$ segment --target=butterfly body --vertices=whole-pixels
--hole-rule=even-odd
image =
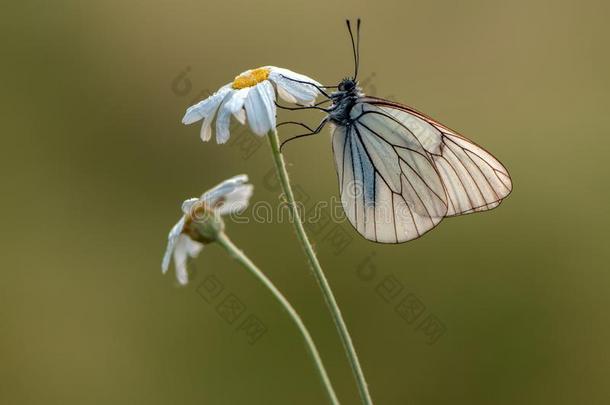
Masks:
[[[340,125],[349,125],[351,122],[350,112],[353,107],[359,98],[364,96],[356,80],[349,78],[345,78],[338,86],[338,91],[331,93],[330,97],[333,103],[329,109],[328,120],[332,123]]]
[[[353,77],[343,79],[331,94],[324,93],[333,104],[324,110],[327,114],[315,131],[297,137],[319,133],[326,124],[331,124],[332,147],[338,179],[342,205],[347,217],[356,230],[368,240],[383,243],[401,243],[418,238],[437,226],[444,218],[489,210],[498,206],[512,191],[512,181],[506,168],[491,154],[470,140],[421,112],[400,103],[364,95],[357,81],[359,61],[359,33],[355,42],[348,20],[347,25],[352,40],[355,68]]]

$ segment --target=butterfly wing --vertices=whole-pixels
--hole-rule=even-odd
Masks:
[[[371,97],[363,97],[350,111],[351,124],[346,126],[333,126],[333,150],[340,186],[342,204],[348,218],[357,231],[369,240],[385,243],[401,243],[417,238],[433,228],[445,217],[481,211],[496,207],[511,192],[512,184],[508,172],[500,162],[482,148],[434,120],[406,106]]]
[[[448,206],[447,216],[453,216],[483,211],[497,207],[512,191],[512,181],[507,169],[492,155],[488,151],[452,130],[413,108],[381,99],[366,96],[362,101],[380,109],[385,113],[392,116],[399,121],[410,127],[413,134],[418,137],[426,148],[440,175],[446,191]]]
[[[377,108],[360,103],[352,108],[353,122],[348,126],[336,126],[332,129],[333,135],[333,150],[340,186],[342,204],[348,218],[357,231],[369,240],[384,243],[399,243],[418,238],[438,224],[447,214],[447,198],[439,173],[421,143],[405,127]]]

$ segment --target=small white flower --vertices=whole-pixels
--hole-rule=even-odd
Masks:
[[[270,130],[275,130],[276,122],[275,88],[282,99],[288,102],[306,105],[312,105],[319,94],[317,87],[321,84],[308,77],[285,69],[272,66],[267,66],[246,71],[236,77],[233,82],[222,87],[215,93],[206,99],[188,108],[182,121],[185,125],[204,119],[201,131],[201,137],[204,142],[210,140],[212,133],[211,125],[217,112],[216,125],[216,139],[219,144],[227,142],[230,135],[229,129],[231,113],[242,125],[248,121],[251,131],[260,136],[266,135]]]
[[[200,242],[192,239],[191,235],[193,219],[193,208],[200,206],[206,210],[210,210],[219,215],[225,215],[240,212],[247,208],[254,187],[247,183],[248,179],[247,175],[238,175],[223,182],[210,190],[206,191],[200,198],[191,198],[184,201],[182,205],[183,215],[170,231],[166,250],[162,263],[162,270],[164,274],[168,271],[171,259],[173,255],[176,276],[180,284],[184,285],[188,283],[187,263],[189,259],[197,257],[204,245]]]

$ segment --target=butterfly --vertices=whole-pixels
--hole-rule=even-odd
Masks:
[[[333,153],[339,184],[342,206],[351,224],[366,239],[382,243],[402,243],[421,237],[441,222],[444,218],[489,210],[498,206],[512,191],[512,180],[507,170],[492,154],[455,131],[411,107],[364,94],[357,81],[359,63],[360,23],[358,19],[355,41],[349,19],[347,25],[351,40],[355,68],[353,77],[344,78],[337,86],[321,86],[317,88],[332,104],[326,109],[317,105],[303,108],[315,108],[325,111],[327,115],[316,129],[290,139],[317,134],[328,124],[331,128]],[[330,95],[322,88],[337,88]]]

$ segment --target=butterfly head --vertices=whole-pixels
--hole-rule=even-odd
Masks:
[[[344,92],[349,93],[354,91],[357,87],[358,82],[354,79],[355,78],[347,77],[340,82],[338,86],[338,90]]]

